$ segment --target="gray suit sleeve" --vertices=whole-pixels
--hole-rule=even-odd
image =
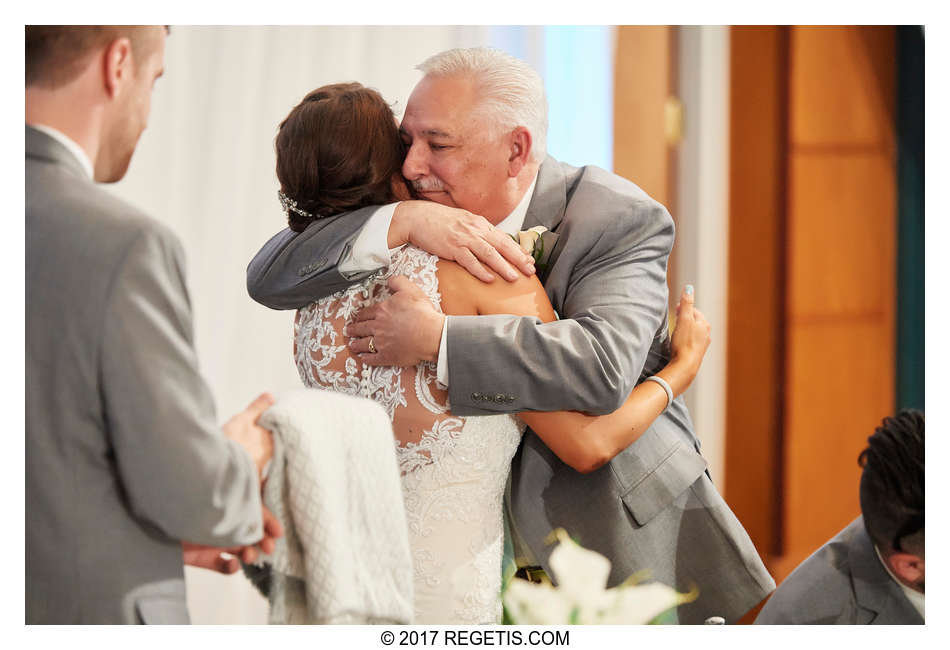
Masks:
[[[173,538],[217,546],[256,543],[262,536],[261,505],[256,468],[248,454],[238,444],[226,438],[215,422],[215,411],[210,390],[198,372],[192,332],[191,311],[183,276],[181,247],[172,234],[156,227],[145,228],[130,246],[112,283],[103,327],[100,380],[108,431],[115,454],[115,459],[131,510]]]
[[[379,206],[372,206],[335,217],[315,220],[304,232],[298,234],[286,228],[270,239],[253,258],[247,268],[247,289],[251,298],[269,308],[281,310],[297,309],[360,281],[376,270],[344,276],[336,270],[341,260],[348,252],[363,226]]]
[[[610,413],[623,403],[636,384],[659,331],[665,337],[667,308],[666,264],[675,237],[672,219],[661,205],[651,200],[637,203],[632,214],[607,216],[589,215],[563,225],[559,241],[564,246],[545,284],[553,303],[561,306],[560,321],[544,324],[534,318],[506,316],[449,317],[447,335],[450,398],[454,414],[476,415],[500,412],[578,410],[596,414]],[[552,295],[551,287],[567,287],[563,295]],[[484,394],[504,396],[499,400],[484,400]]]

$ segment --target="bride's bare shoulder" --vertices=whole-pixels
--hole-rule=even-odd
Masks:
[[[437,275],[444,313],[452,315],[504,314],[535,316],[545,321],[554,320],[554,313],[543,287],[536,275],[528,276],[520,275],[516,281],[509,282],[497,276],[491,283],[482,282],[470,274],[464,267],[453,261],[440,259],[437,266]]]
[[[451,260],[439,259],[437,263],[436,275],[438,282],[442,310],[445,314],[454,315],[477,315],[477,300],[474,294],[479,289],[476,284],[482,284],[479,280],[472,276],[459,264]]]

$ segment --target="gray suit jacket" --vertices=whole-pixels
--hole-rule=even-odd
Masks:
[[[463,416],[517,411],[574,409],[597,413],[612,412],[624,401],[638,381],[662,368],[668,360],[666,262],[674,240],[673,222],[666,210],[632,183],[596,167],[573,168],[548,157],[541,166],[524,227],[543,225],[559,235],[542,282],[562,320],[544,325],[531,318],[508,316],[449,317],[447,338],[452,412]],[[559,460],[532,431],[527,433],[513,462],[508,509],[514,529],[515,555],[533,555],[546,568],[551,548],[544,543],[551,529],[563,527],[582,544],[606,555],[612,562],[610,584],[619,583],[638,570],[649,569],[654,578],[684,591],[699,586],[699,600],[678,610],[681,622],[700,623],[713,614],[734,621],[775,588],[750,539],[711,483],[684,402],[679,398],[637,442],[593,474],[581,475]],[[343,278],[335,269],[371,212],[365,209],[330,220],[319,220],[298,236],[287,230],[271,239],[248,266],[248,290],[255,300],[273,308],[296,308],[360,279],[365,273]]]
[[[864,525],[863,517],[858,517],[796,568],[779,586],[756,618],[755,624],[871,624],[894,625],[923,624],[923,619],[882,565]]]
[[[261,538],[261,507],[256,468],[242,447],[225,438],[217,425],[210,391],[198,373],[192,338],[191,312],[184,281],[182,248],[171,232],[95,185],[67,148],[45,134],[26,127],[26,337],[26,452],[26,623],[188,623],[180,540],[219,545],[249,544]]]

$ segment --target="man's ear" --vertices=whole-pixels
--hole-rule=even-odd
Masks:
[[[528,162],[530,158],[532,143],[532,138],[530,132],[524,127],[517,127],[510,133],[509,138],[510,146],[508,164],[508,175],[513,178],[517,176],[521,170]]]
[[[109,97],[114,99],[121,91],[124,85],[131,80],[133,66],[131,42],[126,36],[111,42],[106,48],[103,55],[103,74],[104,88]]]
[[[909,553],[896,552],[887,557],[886,561],[893,574],[912,587],[918,587],[924,583],[925,567],[924,559]]]

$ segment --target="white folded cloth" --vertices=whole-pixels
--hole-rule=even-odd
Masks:
[[[390,419],[383,408],[371,400],[318,389],[298,389],[283,396],[261,417],[260,424],[274,432],[274,455],[264,492],[264,503],[284,525],[284,536],[278,539],[273,555],[263,557],[258,566],[244,566],[247,575],[270,601],[269,622],[291,624],[374,624],[411,623],[413,614],[413,575],[405,511]]]

